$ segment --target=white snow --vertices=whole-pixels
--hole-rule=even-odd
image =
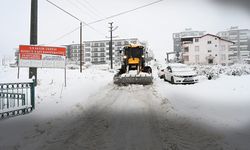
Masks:
[[[38,85],[36,89],[36,109],[31,113],[26,115],[0,120],[0,149],[18,149],[22,150],[45,149],[55,149],[59,147],[68,146],[75,149],[74,144],[82,146],[80,138],[88,140],[95,143],[94,148],[105,149],[102,145],[119,148],[119,144],[132,144],[130,150],[137,141],[141,147],[150,147],[154,144],[159,144],[159,141],[153,141],[143,145],[142,140],[150,141],[149,135],[159,140],[158,133],[158,124],[152,124],[159,121],[159,128],[161,137],[165,143],[162,145],[173,147],[181,143],[185,143],[190,147],[194,148],[196,144],[202,143],[208,146],[222,140],[222,148],[227,149],[249,149],[250,132],[249,128],[250,122],[250,93],[248,89],[250,82],[250,75],[234,76],[229,76],[221,74],[219,78],[214,80],[208,80],[202,77],[199,83],[188,85],[173,85],[160,79],[155,75],[154,82],[153,86],[145,86],[135,85],[123,87],[119,87],[113,84],[113,76],[116,72],[105,65],[99,65],[97,66],[89,66],[80,73],[72,67],[67,72],[67,87],[64,87],[64,70],[60,69],[38,69]],[[28,73],[28,69],[21,68],[20,79],[17,81],[17,68],[10,68],[6,66],[0,66],[0,82],[14,82],[27,81]],[[93,141],[91,134],[101,136]],[[122,142],[119,137],[127,133]],[[140,135],[142,135],[140,141],[134,138]],[[108,139],[109,135],[113,135],[115,139]],[[208,131],[208,133],[203,132],[203,126]],[[142,118],[137,118],[144,115],[148,117]],[[132,118],[126,118],[128,114]],[[152,70],[156,74],[157,70]],[[96,120],[98,115],[100,120]],[[131,138],[133,141],[127,141]],[[195,128],[196,124],[199,128]],[[124,119],[118,117],[125,117]],[[100,139],[107,139],[103,141]],[[138,135],[136,133],[138,129]]]
[[[224,140],[239,149],[248,149],[250,145],[246,144],[250,137],[249,124],[250,126],[250,91],[249,93],[250,75],[242,76],[228,76],[224,75],[219,78],[215,80],[201,80],[201,82],[193,85],[173,85],[169,83],[162,84],[162,81],[156,80],[156,87],[159,92],[165,97],[169,100],[174,109],[173,114],[187,118],[198,124],[204,124],[210,128],[216,131],[221,132],[226,138]]]

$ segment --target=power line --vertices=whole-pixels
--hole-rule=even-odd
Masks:
[[[93,13],[88,12],[90,11],[84,11],[88,9],[89,8],[87,8],[80,3],[74,0],[67,0],[65,1],[74,7],[78,9],[78,12],[82,14],[82,13],[86,14],[92,18],[93,18],[94,15],[93,14]],[[97,17],[94,18],[95,20],[96,18]],[[83,7],[81,7],[82,5]],[[82,8],[84,7],[84,9]]]
[[[52,41],[47,44],[40,44],[43,45],[49,45],[58,41],[69,35],[78,30],[79,30],[80,26],[78,26],[78,27],[74,29],[67,33],[66,33],[63,35],[59,37],[53,41]]]
[[[87,11],[88,9],[90,13],[98,18],[100,18],[100,15],[91,9],[85,4],[81,1],[79,0],[75,0],[76,2],[82,6],[82,7],[87,9]]]
[[[99,13],[101,12],[95,8],[88,0],[81,0],[83,1],[88,5],[98,14],[102,14],[103,13]]]
[[[91,22],[87,23],[90,24],[88,25],[100,22],[106,20],[117,17],[118,16],[123,15],[136,10],[149,6],[160,2],[165,0],[158,0],[153,2],[137,7],[136,8],[125,11],[119,13],[105,18],[101,19]]]
[[[90,24],[88,24],[77,17],[73,15],[67,11],[60,7],[54,3],[48,0],[45,0],[48,2],[59,9],[66,13],[72,17],[83,23],[86,27],[87,26],[98,33],[102,35],[106,35],[102,33],[94,28],[95,27],[90,26]]]
[[[136,8],[121,12],[117,14],[113,15],[110,16],[105,18],[101,19],[91,22],[87,23],[83,22],[85,24],[82,26],[87,26],[94,30],[95,31],[100,34],[104,35],[106,34],[101,33],[97,30],[91,26],[89,25],[93,24],[103,21],[113,18],[117,17],[118,16],[123,15],[136,10],[152,5],[158,3],[162,1],[165,1],[163,0],[158,0],[153,2],[137,7]],[[81,27],[78,27],[73,30],[61,36],[52,42],[55,42],[69,35],[79,29]],[[47,1],[61,10],[65,12],[73,17],[73,15],[72,15],[55,4],[51,2],[48,0]],[[76,19],[80,21],[82,21],[77,18]]]
[[[45,0],[48,2],[62,11],[66,13],[72,17],[76,19],[81,22],[83,21],[81,20],[70,13],[57,5],[54,3],[48,0]]]

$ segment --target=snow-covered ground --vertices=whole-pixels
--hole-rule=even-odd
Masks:
[[[178,149],[240,149],[244,150],[250,147],[249,141],[250,137],[250,116],[250,94],[247,89],[250,82],[250,75],[234,76],[221,75],[218,79],[212,80],[208,80],[202,77],[200,83],[189,85],[173,85],[160,79],[155,76],[154,85],[144,86],[136,85],[120,87],[113,84],[112,79],[115,72],[109,70],[107,66],[90,66],[80,74],[78,70],[67,70],[67,87],[64,87],[64,70],[56,69],[38,69],[38,85],[36,89],[36,109],[31,113],[26,115],[0,120],[0,148],[5,150],[12,149],[24,150],[45,149],[122,149],[152,149],[156,150],[167,149],[173,150]],[[16,81],[17,69],[0,66],[0,82],[12,82]],[[26,80],[28,73],[28,69],[21,68],[20,81]]]

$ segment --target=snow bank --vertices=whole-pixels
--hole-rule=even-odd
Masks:
[[[13,149],[13,147],[19,147],[26,135],[31,137],[42,134],[47,130],[55,130],[59,126],[63,126],[64,124],[68,124],[68,118],[73,118],[75,117],[84,110],[86,105],[94,102],[88,101],[88,97],[95,93],[105,86],[110,83],[112,84],[113,73],[109,72],[106,66],[91,66],[87,69],[86,69],[81,73],[77,70],[67,70],[67,87],[64,86],[64,69],[38,69],[38,85],[36,88],[36,109],[32,113],[22,116],[15,117],[6,119],[0,121],[0,149]],[[4,67],[0,66],[0,82],[6,82],[4,83],[15,82],[20,82],[27,81],[28,73],[28,68],[20,68],[20,78],[21,79],[17,80],[17,68]],[[65,121],[64,118],[67,118]]]
[[[231,66],[213,65],[197,65],[191,66],[197,71],[198,75],[204,76],[211,76],[211,78],[215,79],[219,77],[221,75],[239,76],[244,75],[250,75],[250,65],[248,64],[235,64]]]
[[[227,140],[226,142],[238,148],[236,149],[248,149],[250,145],[247,145],[246,139],[249,139],[250,131],[248,130],[250,122],[250,116],[249,118],[250,110],[250,93],[249,91],[250,75],[240,76],[230,76],[221,74],[217,80],[203,80],[197,84],[191,85],[173,85],[169,83],[159,79],[155,80],[155,86],[158,92],[169,101],[174,108],[172,112],[174,116],[181,116],[198,124],[202,124],[207,126],[218,132],[222,132],[223,136],[225,136]],[[233,69],[228,69],[221,71],[224,72],[229,71]],[[214,70],[220,70],[221,67],[219,67]],[[234,66],[231,67],[234,69]]]

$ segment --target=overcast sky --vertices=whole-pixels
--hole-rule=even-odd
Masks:
[[[223,0],[164,0],[158,3],[132,12],[107,20],[91,25],[95,30],[84,26],[83,35],[83,40],[104,40],[105,36],[109,36],[109,22],[114,22],[114,26],[120,26],[113,33],[121,38],[138,38],[142,40],[148,41],[150,47],[158,58],[164,59],[166,51],[173,51],[173,46],[172,33],[182,31],[186,28],[191,28],[194,30],[200,30],[215,34],[219,31],[225,30],[233,26],[250,29],[250,12],[248,6],[242,2],[229,4]],[[30,10],[30,6],[31,0],[1,0],[0,19],[1,19],[0,38],[0,55],[14,55],[14,48],[21,44],[29,44]],[[79,26],[79,21],[71,17],[44,0],[39,0],[38,39],[38,44],[45,44],[62,45],[74,43],[79,43],[79,30],[57,41],[59,37],[71,31]],[[150,3],[156,0],[50,0],[79,18],[86,22],[91,22],[100,19]]]

